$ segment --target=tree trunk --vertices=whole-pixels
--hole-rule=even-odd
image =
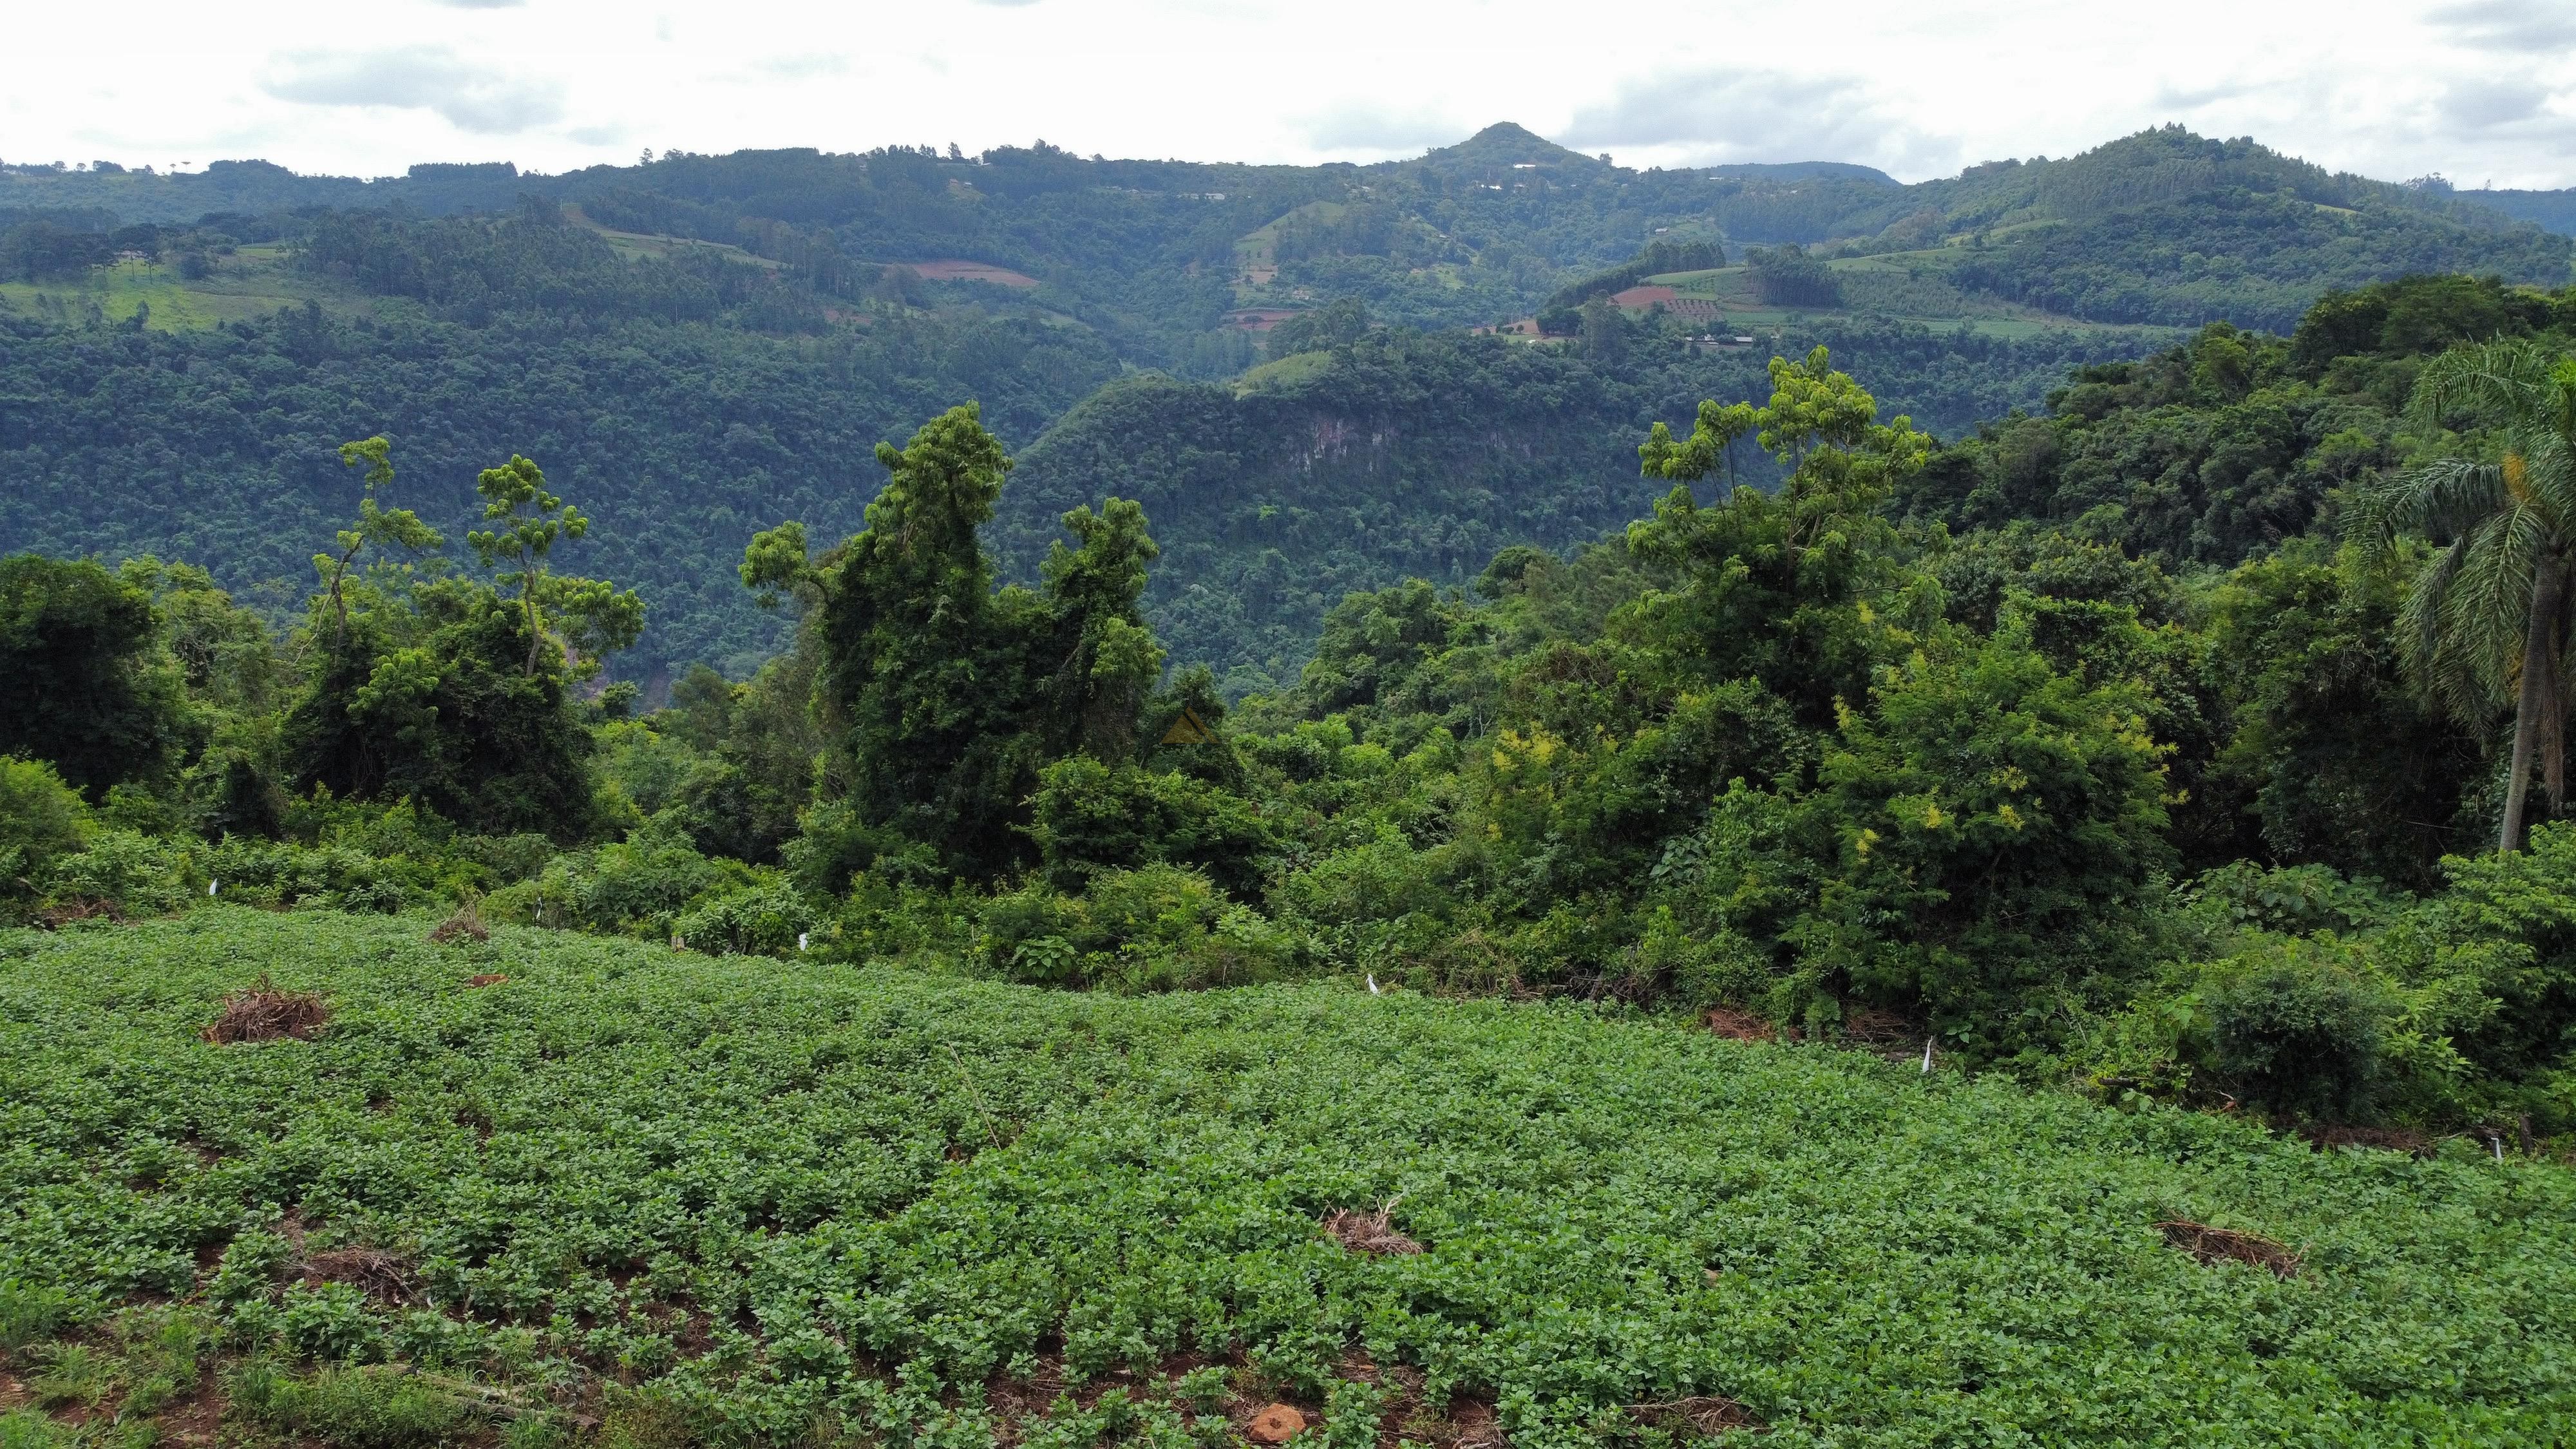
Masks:
[[[534,575],[532,571],[522,578],[522,595],[525,623],[531,637],[529,652],[524,669],[525,677],[534,677],[539,657],[539,649],[543,636],[538,627],[538,618],[533,596]]]
[[[2556,683],[2557,618],[2562,611],[2565,582],[2564,566],[2552,550],[2538,560],[2527,628],[2507,796],[2499,844],[2500,852],[2519,852],[2528,836],[2526,814],[2531,767],[2543,733],[2555,734],[2548,716]],[[2554,768],[2563,778],[2563,750],[2552,750],[2558,761]]]
[[[2564,639],[2552,638],[2549,657],[2549,676],[2544,691],[2544,718],[2546,725],[2538,745],[2544,790],[2549,805],[2550,819],[2564,818],[2566,799],[2565,723],[2566,719],[2565,685],[2560,657]]]

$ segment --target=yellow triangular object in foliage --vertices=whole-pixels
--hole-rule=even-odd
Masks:
[[[1218,737],[1189,709],[1185,708],[1160,740],[1162,744],[1214,743]]]

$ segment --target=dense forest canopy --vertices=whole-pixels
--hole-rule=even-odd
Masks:
[[[1592,354],[1515,346],[1496,338],[1375,330],[1238,387],[1146,376],[1111,384],[1084,401],[1029,448],[997,517],[997,547],[1011,570],[1028,576],[1053,537],[1056,514],[1114,489],[1145,502],[1164,550],[1146,608],[1180,662],[1210,664],[1234,694],[1293,681],[1325,612],[1346,593],[1414,576],[1454,587],[1472,581],[1498,549],[1517,543],[1562,550],[1618,529],[1660,491],[1635,475],[1635,439],[1659,421],[1685,421],[1701,396],[1742,394],[1762,385],[1762,354],[1694,346],[1683,328],[1623,324]],[[1901,324],[1827,321],[1783,334],[1795,342],[1829,345],[1840,363],[1918,421],[1948,431],[2039,401],[2070,364],[2126,353],[2120,343],[2059,334],[2017,342]]]

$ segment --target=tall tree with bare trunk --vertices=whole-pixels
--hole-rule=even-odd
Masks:
[[[2454,349],[2426,365],[2409,402],[2410,419],[2421,426],[2476,423],[2475,445],[2364,487],[2356,501],[2354,529],[2366,548],[2385,552],[2401,534],[2418,533],[2443,546],[2415,581],[2399,622],[2409,664],[2424,688],[2468,721],[2489,719],[2510,700],[2515,726],[2498,850],[2519,851],[2529,834],[2529,785],[2536,762],[2553,816],[2566,806],[2566,722],[2572,564],[2576,564],[2576,359],[2557,357],[2528,340],[2504,340]]]

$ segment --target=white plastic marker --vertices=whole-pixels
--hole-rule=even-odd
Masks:
[[[1933,1058],[1933,1041],[1927,1036],[1922,1063],[1922,1074],[1928,1074],[1932,1068]]]
[[[1382,994],[1378,985],[1374,979],[1373,973],[1368,973],[1366,979],[1368,988],[1372,995]]]
[[[217,882],[211,878],[210,880],[207,894],[211,897],[217,895]]]
[[[806,950],[810,933],[800,933],[798,940],[798,949],[801,952]]]
[[[2494,1150],[2495,1160],[2499,1163],[2504,1162],[2501,1134],[2491,1137],[2491,1144]]]

